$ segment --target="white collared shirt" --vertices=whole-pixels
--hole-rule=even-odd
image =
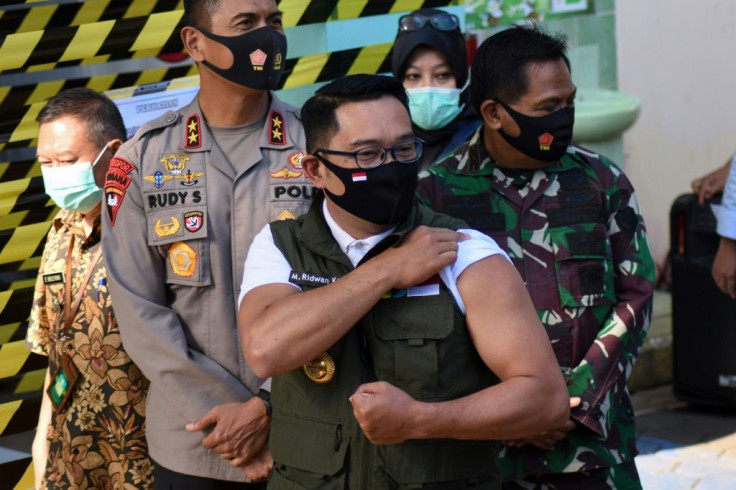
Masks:
[[[728,238],[732,240],[736,240],[736,154],[733,155],[731,163],[729,173],[722,196],[721,205],[710,204],[717,221],[717,233],[721,236]]]
[[[238,304],[250,290],[263,285],[278,283],[288,284],[301,290],[299,286],[289,281],[292,270],[287,260],[276,246],[271,232],[270,225],[266,225],[254,239],[244,265],[244,274]],[[439,273],[440,278],[452,294],[462,312],[466,310],[457,286],[457,279],[466,268],[476,262],[494,255],[500,255],[510,260],[505,252],[489,237],[477,231],[469,229],[461,229],[457,230],[468,235],[470,239],[459,242],[458,257],[454,264],[444,267]],[[355,239],[339,226],[331,215],[324,200],[323,205],[324,217],[334,239],[354,266],[378,243],[393,232],[395,227],[380,234],[362,239]],[[416,287],[417,294],[432,294],[432,289]]]

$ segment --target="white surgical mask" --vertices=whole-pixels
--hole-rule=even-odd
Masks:
[[[91,210],[101,201],[102,191],[95,182],[93,169],[109,146],[108,142],[97,156],[93,162],[79,162],[71,165],[59,166],[54,167],[42,165],[41,168],[45,191],[58,206],[63,209],[85,213]]]
[[[409,95],[409,103],[412,120],[419,127],[426,130],[431,130],[443,128],[457,117],[463,110],[464,104],[460,105],[460,95],[468,85],[467,82],[463,88],[445,88],[430,86],[406,89]]]

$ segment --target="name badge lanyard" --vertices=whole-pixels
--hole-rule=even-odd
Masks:
[[[84,292],[101,254],[102,250],[101,244],[91,258],[89,266],[75,295],[73,305],[71,302],[71,287],[73,278],[71,273],[72,265],[72,256],[75,237],[72,235],[69,246],[69,253],[67,258],[66,271],[66,279],[64,289],[64,328],[61,334],[67,335],[80,304]]]
[[[80,284],[74,299],[74,303],[71,302],[72,270],[72,257],[75,238],[73,234],[70,240],[67,258],[66,277],[64,288],[64,327],[59,333],[60,340],[66,338],[71,328],[72,323],[80,304],[84,292],[102,252],[102,245],[92,256],[88,268]],[[70,398],[79,373],[71,357],[66,352],[62,352],[59,358],[59,364],[56,368],[53,376],[53,380],[48,389],[49,396],[57,413],[62,411]],[[57,318],[57,329],[59,323]]]

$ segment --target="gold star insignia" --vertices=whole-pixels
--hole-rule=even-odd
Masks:
[[[279,130],[282,126],[282,121],[279,117],[275,116],[274,115],[272,122],[272,124],[274,128],[279,128]]]
[[[196,133],[197,127],[196,121],[195,120],[191,120],[188,126],[188,130]]]
[[[277,129],[273,128],[275,129],[272,129],[272,139],[275,140],[280,140],[282,137],[282,132]]]
[[[197,140],[197,134],[196,132],[191,134],[188,137],[189,143],[195,143]]]

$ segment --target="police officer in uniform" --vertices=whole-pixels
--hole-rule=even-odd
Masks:
[[[246,357],[257,374],[273,377],[273,424],[269,442],[275,462],[268,489],[318,488],[383,489],[494,489],[499,487],[496,439],[532,436],[560,423],[569,415],[565,387],[549,345],[522,283],[507,257],[488,236],[464,228],[464,223],[413,204],[422,143],[413,136],[406,91],[398,80],[374,75],[353,75],[324,86],[303,106],[302,113],[309,151],[302,164],[321,192],[308,213],[297,220],[271,222],[254,240],[246,262],[239,321]]]
[[[190,105],[145,124],[119,151],[111,163],[104,189],[104,254],[108,265],[110,285],[125,347],[151,382],[147,411],[149,431],[147,436],[158,488],[242,488],[246,481],[264,479],[270,467],[270,454],[265,446],[270,423],[267,411],[267,393],[260,390],[264,380],[253,373],[241,356],[236,321],[236,300],[242,277],[242,266],[254,234],[268,221],[291,218],[307,210],[312,190],[301,167],[303,131],[294,109],[281,101],[272,93],[284,70],[286,46],[281,14],[273,0],[192,0],[185,3],[186,24],[181,33],[183,43],[200,70],[200,92]]]

